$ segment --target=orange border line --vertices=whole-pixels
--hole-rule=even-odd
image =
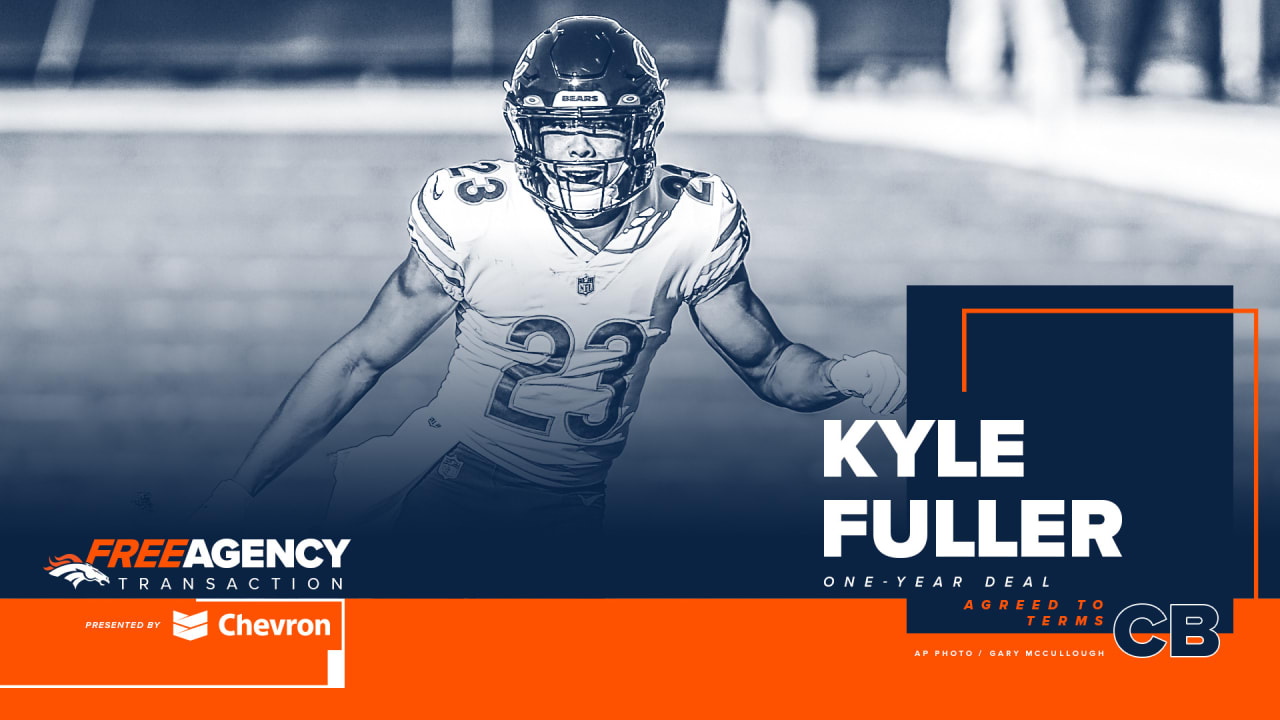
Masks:
[[[967,392],[967,327],[969,315],[974,314],[1251,314],[1253,318],[1253,553],[1254,599],[1259,599],[1259,367],[1260,348],[1259,310],[1255,308],[962,308],[961,361],[961,392]]]

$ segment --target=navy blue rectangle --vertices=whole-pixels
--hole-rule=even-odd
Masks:
[[[909,599],[909,629],[914,632],[1014,631],[1007,613],[962,609],[965,600],[1055,598],[1074,617],[1079,601],[1103,600],[1102,613],[1090,611],[1089,633],[1109,629],[1092,626],[1093,615],[1114,613],[1130,603],[1204,602],[1216,605],[1229,629],[1232,596],[1245,584],[1250,558],[1232,524],[1232,316],[1228,314],[976,314],[968,317],[967,350],[968,392],[961,392],[961,316],[964,308],[1231,308],[1231,287],[911,287],[908,292],[912,417],[957,419],[959,456],[977,458],[977,424],[980,419],[1024,419],[1025,478],[928,479],[936,470],[931,444],[922,449],[917,478],[908,483],[911,498],[956,498],[958,538],[974,537],[977,511],[959,512],[983,497],[1001,502],[1000,522],[1017,529],[1020,499],[1106,499],[1121,507],[1125,523],[1116,538],[1122,558],[985,559],[936,561],[950,573],[963,566],[967,575],[1034,577],[1035,590],[970,588],[915,595]],[[1047,576],[1050,590],[1038,587]]]

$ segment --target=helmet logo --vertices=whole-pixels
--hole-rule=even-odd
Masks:
[[[618,103],[620,105],[638,105],[640,101],[639,96],[635,94],[628,93],[621,96]]]
[[[603,107],[608,105],[603,92],[598,91],[561,91],[556,94],[553,103],[553,107]]]
[[[654,59],[645,46],[637,38],[633,40],[633,49],[635,53],[637,62],[643,71],[655,80],[659,78],[659,73]]]
[[[541,97],[534,95],[529,95],[524,98],[522,102],[525,106],[534,107],[542,107],[544,104]]]
[[[528,61],[533,59],[538,37],[535,37],[527,46],[522,55],[513,72],[512,81],[514,82],[528,69],[529,65]]]

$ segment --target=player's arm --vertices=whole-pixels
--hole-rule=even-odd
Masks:
[[[727,283],[714,294],[690,305],[693,319],[705,339],[756,394],[767,402],[801,412],[818,411],[832,406],[850,397],[861,397],[864,405],[877,413],[893,412],[906,398],[906,375],[890,356],[873,351],[840,360],[830,358],[804,345],[789,341],[778,328],[765,305],[751,289],[744,266],[739,266]]]
[[[232,480],[251,494],[256,494],[325,436],[375,384],[384,372],[410,353],[453,312],[457,302],[446,291],[412,249],[409,255],[389,277],[361,322],[320,355],[292,388],[260,435]]]

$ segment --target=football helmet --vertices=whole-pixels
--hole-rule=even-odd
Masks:
[[[653,58],[642,42],[610,18],[577,15],[559,20],[527,44],[506,87],[505,117],[514,141],[516,168],[522,185],[541,205],[574,218],[589,218],[626,205],[652,182],[657,164],[654,143],[662,127],[665,84]],[[543,142],[548,131],[583,134],[621,139],[622,150],[616,157],[548,158]]]

